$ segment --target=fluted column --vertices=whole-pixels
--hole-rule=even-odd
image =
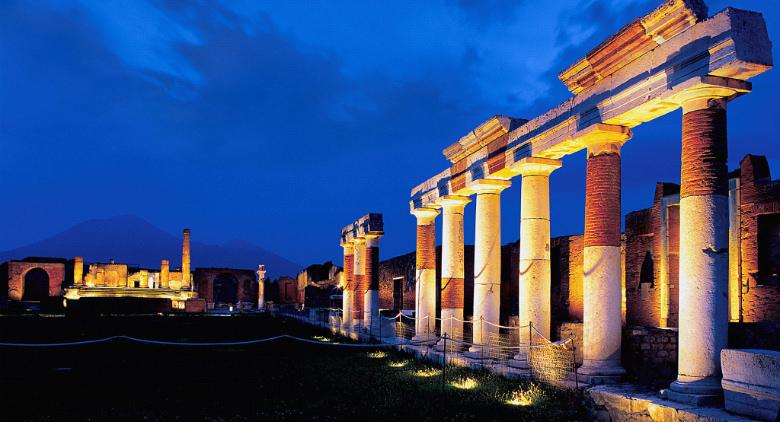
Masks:
[[[561,161],[550,159],[530,157],[521,160],[512,168],[522,176],[521,195],[521,213],[519,255],[519,326],[525,327],[530,324],[546,338],[550,339],[551,311],[550,221],[549,176],[555,170],[561,167]],[[520,367],[527,368],[528,348],[520,350],[515,357]],[[530,330],[522,327],[519,331],[521,348],[530,344]]]
[[[587,129],[582,136],[582,142],[587,145],[586,192],[583,280],[584,293],[583,326],[583,364],[579,371],[588,383],[616,383],[625,372],[620,362],[622,327],[621,190],[621,147],[633,134],[625,127],[599,124]]]
[[[446,196],[437,201],[443,210],[442,249],[441,300],[441,332],[442,338],[445,334],[451,339],[461,340],[463,335],[464,281],[464,207],[471,201],[469,197],[463,196]],[[444,346],[442,339],[437,347],[441,350]],[[455,344],[449,341],[450,345]]]
[[[701,90],[692,92],[682,103],[683,109],[682,160],[680,196],[679,345],[678,378],[670,385],[669,398],[688,403],[701,404],[717,402],[722,396],[721,383],[720,351],[727,346],[728,316],[728,202],[726,104],[719,92]]]
[[[257,301],[258,310],[262,311],[265,310],[266,305],[265,302],[265,294],[264,290],[265,284],[265,276],[266,272],[264,264],[260,264],[256,272],[257,276],[258,288],[258,296]]]
[[[364,296],[363,315],[364,326],[378,329],[379,317],[379,236],[375,235],[366,235],[365,260],[365,275],[366,291]]]
[[[81,285],[84,283],[83,278],[83,257],[79,256],[74,257],[74,285]]]
[[[344,252],[343,277],[342,304],[342,329],[347,330],[351,329],[353,321],[353,299],[355,290],[354,281],[354,246],[351,242],[341,243]]]
[[[511,182],[503,180],[483,179],[470,186],[477,193],[476,204],[475,243],[474,262],[474,299],[473,322],[473,346],[469,348],[470,357],[482,357],[481,350],[482,345],[486,344],[491,334],[498,333],[498,329],[490,324],[500,324],[501,243],[501,227],[500,194],[503,190],[510,186]]]
[[[353,327],[357,329],[362,326],[363,320],[364,296],[367,289],[367,285],[365,273],[366,251],[366,238],[356,238],[353,240],[354,250],[354,270],[353,268],[354,279],[353,308]]]
[[[191,276],[190,267],[191,263],[190,246],[190,229],[186,228],[183,232],[182,255],[182,275],[181,290],[187,290],[191,288]]]
[[[416,291],[415,302],[416,306],[415,321],[415,335],[412,341],[429,341],[435,334],[436,302],[436,239],[435,218],[440,213],[437,209],[423,207],[414,209],[412,213],[417,219],[416,264],[416,280],[415,287]]]

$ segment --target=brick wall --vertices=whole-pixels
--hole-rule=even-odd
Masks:
[[[25,276],[30,271],[37,268],[41,269],[47,273],[48,277],[48,291],[49,297],[57,297],[62,295],[62,286],[65,279],[65,264],[63,259],[63,262],[44,262],[10,261],[8,264],[8,279],[7,283],[9,300],[17,301],[22,300],[24,293],[24,282]]]
[[[658,381],[663,380],[663,384],[677,376],[677,347],[678,333],[676,329],[665,329],[650,327],[630,326],[623,329],[622,363],[628,372],[630,377],[636,379],[654,380]]]

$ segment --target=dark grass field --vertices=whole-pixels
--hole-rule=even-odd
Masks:
[[[119,340],[106,343],[56,348],[18,348],[0,347],[0,420],[399,420],[582,420],[584,415],[579,397],[574,394],[536,387],[530,395],[533,403],[524,407],[505,403],[515,391],[529,391],[531,385],[459,368],[447,368],[445,383],[440,376],[422,377],[415,374],[429,366],[387,349],[385,356],[373,354],[371,349],[341,347],[325,344],[303,344],[289,340],[256,345],[229,347],[191,347],[148,345]],[[285,333],[307,338],[323,336],[323,332],[294,322],[263,316],[208,317],[204,316],[138,316],[81,318],[0,317],[0,340],[5,341],[34,342],[68,341],[114,335],[127,335],[160,340],[191,341],[231,341],[267,337]],[[472,389],[457,389],[448,383],[470,377],[478,384]],[[406,366],[390,367],[403,362]]]

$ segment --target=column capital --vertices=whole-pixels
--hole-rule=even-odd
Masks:
[[[709,77],[694,86],[683,91],[673,97],[673,101],[679,104],[683,109],[684,114],[694,111],[711,108],[721,108],[725,109],[727,101],[732,99],[739,95],[751,92],[752,88],[752,84],[748,82],[739,80],[719,77]]]
[[[443,197],[438,198],[435,204],[437,207],[441,207],[444,211],[463,209],[467,204],[471,202],[471,198],[467,196],[453,195],[441,196]]]
[[[366,243],[366,238],[364,237],[357,237],[353,238],[352,242],[354,246],[358,246]]]
[[[588,156],[597,155],[608,153],[615,153],[619,154],[623,144],[633,137],[633,133],[628,127],[622,126],[598,123],[578,132],[572,137],[578,142],[588,148]]]
[[[341,247],[345,249],[345,253],[347,251],[351,251],[354,246],[353,241],[343,241],[342,239],[342,242],[340,244]]]
[[[417,225],[424,225],[431,224],[440,213],[437,209],[429,207],[419,207],[421,208],[416,208],[411,211],[411,214],[417,218]]]
[[[495,179],[485,179],[487,178],[477,180],[468,185],[466,188],[478,194],[499,194],[505,189],[511,186],[511,182],[507,180]]]
[[[562,166],[562,161],[560,160],[537,157],[525,157],[512,165],[510,169],[513,172],[522,176],[549,176],[554,171]]]

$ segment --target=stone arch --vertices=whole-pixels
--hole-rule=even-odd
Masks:
[[[27,270],[23,275],[22,298],[23,301],[35,301],[39,302],[45,300],[49,297],[49,287],[50,277],[47,271],[40,267],[34,267]]]
[[[239,284],[238,278],[233,274],[229,272],[222,272],[215,277],[213,283],[213,300],[215,304],[235,304],[238,302]]]

